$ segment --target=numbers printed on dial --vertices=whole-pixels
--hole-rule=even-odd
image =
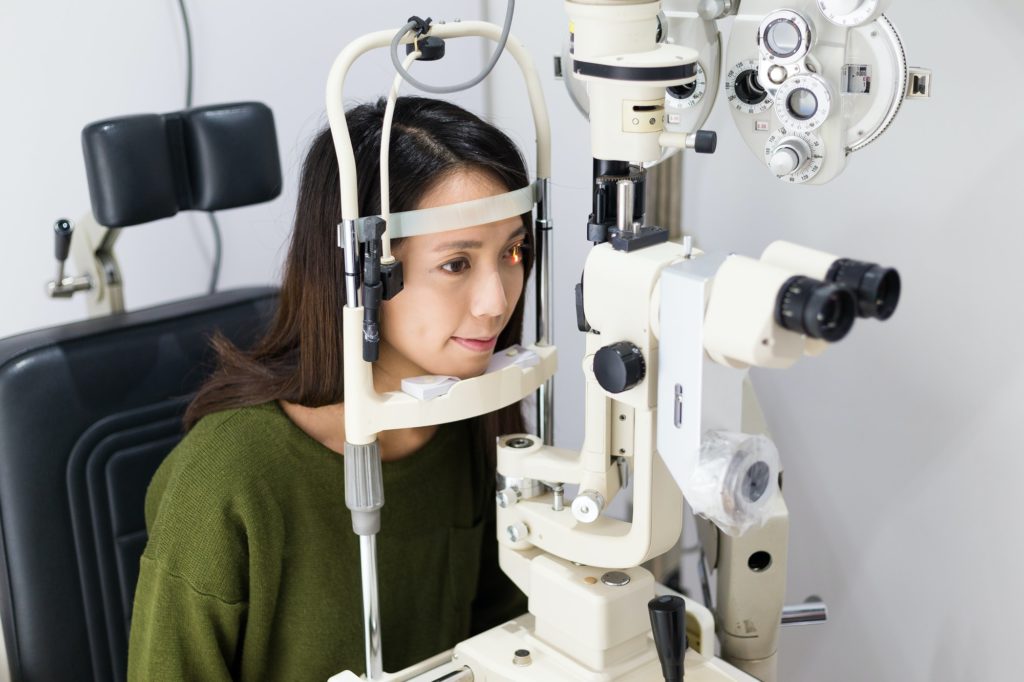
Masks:
[[[851,11],[845,14],[840,14],[832,6],[836,4],[834,0],[817,0],[817,4],[819,9],[829,22],[834,24],[847,27],[858,26],[864,23],[873,15],[879,4],[879,0],[861,0],[857,7]]]
[[[747,59],[734,65],[727,73],[724,86],[729,104],[738,112],[755,115],[760,114],[770,109],[774,104],[774,100],[761,85],[757,77],[758,69],[758,61],[754,59]]]
[[[781,127],[771,134],[766,141],[764,149],[764,162],[770,166],[772,155],[784,140],[797,138],[807,145],[810,155],[795,171],[787,175],[779,176],[779,180],[791,184],[802,184],[814,178],[822,169],[824,162],[824,143],[821,137],[814,133],[808,133]]]
[[[812,74],[790,77],[780,87],[776,93],[775,110],[776,116],[785,126],[797,132],[809,132],[818,128],[825,123],[831,112],[832,97],[827,83],[819,76]],[[807,108],[799,111],[794,109],[794,105]]]
[[[678,120],[673,120],[671,110],[682,112],[695,107],[702,102],[706,94],[707,84],[707,78],[702,66],[699,62],[695,64],[696,68],[696,77],[692,84],[693,88],[692,92],[686,97],[682,99],[667,93],[665,98],[666,106],[666,112],[669,116],[668,123],[678,123],[679,113],[675,114]]]

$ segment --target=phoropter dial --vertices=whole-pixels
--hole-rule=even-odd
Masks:
[[[845,27],[854,27],[866,24],[878,18],[885,9],[886,0],[817,0],[818,7],[824,17],[831,23]]]
[[[813,133],[791,131],[784,127],[774,132],[766,142],[764,154],[765,162],[775,175],[785,182],[796,184],[807,182],[821,170],[824,159],[823,154],[824,144],[821,138]]]
[[[726,75],[725,88],[730,105],[738,112],[752,114],[761,114],[773,106],[774,100],[760,81],[758,74],[758,62],[752,58],[735,64]]]
[[[816,74],[807,74],[789,78],[779,88],[775,96],[775,112],[783,126],[790,130],[798,132],[810,132],[820,127],[826,120],[831,112],[832,96],[827,82]]]
[[[684,111],[698,105],[704,98],[707,88],[707,77],[699,62],[695,64],[696,70],[696,79],[684,85],[671,86],[666,89],[666,113],[670,118],[668,122],[672,124],[671,115],[673,111]]]

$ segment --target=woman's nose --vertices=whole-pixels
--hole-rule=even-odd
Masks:
[[[493,271],[484,275],[474,289],[471,306],[471,313],[477,317],[496,317],[504,315],[507,303],[504,285],[498,271]]]

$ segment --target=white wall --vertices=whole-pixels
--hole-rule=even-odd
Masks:
[[[902,307],[889,323],[860,323],[849,338],[825,355],[784,372],[755,372],[755,381],[787,468],[786,492],[792,518],[789,588],[791,602],[820,593],[832,608],[828,626],[784,631],[781,680],[799,682],[874,680],[1010,681],[1015,675],[1016,613],[1024,604],[1022,535],[1015,521],[1024,462],[1015,426],[1021,422],[1024,368],[1013,352],[1023,330],[1016,306],[1024,281],[1018,261],[1024,242],[1018,201],[1024,140],[1015,48],[1021,42],[1024,6],[1010,0],[898,0],[889,15],[904,34],[912,62],[936,69],[934,100],[908,103],[891,133],[851,159],[847,173],[825,188],[786,188],[768,176],[734,133],[729,115],[720,107],[707,126],[721,133],[718,155],[686,160],[684,228],[705,248],[755,254],[777,237],[899,267],[905,281]],[[0,269],[0,335],[84,317],[84,304],[45,299],[41,284],[52,275],[52,220],[84,212],[89,206],[78,138],[82,125],[105,116],[180,109],[183,89],[183,43],[174,0],[1,3],[0,192],[7,214]],[[274,108],[285,175],[285,194],[269,205],[224,212],[224,287],[275,281],[289,224],[301,152],[323,120],[323,85],[331,59],[348,39],[372,29],[397,24],[411,14],[479,17],[479,2],[261,3],[226,1],[191,4],[197,52],[196,104],[258,98]],[[533,52],[546,89],[554,135],[556,336],[563,370],[557,382],[558,445],[579,445],[582,340],[575,330],[571,291],[585,260],[590,171],[587,127],[551,74],[551,57],[560,47],[567,26],[559,3],[520,0],[514,30]],[[184,215],[124,233],[118,246],[130,309],[199,293],[207,278],[210,249],[205,220]],[[531,156],[532,132],[520,81],[506,56],[488,98],[493,121],[509,129]],[[385,89],[391,71],[382,59],[354,75],[350,94],[368,97]],[[423,67],[440,80],[453,80],[477,69],[479,48],[469,57]],[[478,90],[460,100],[478,111],[485,104]],[[500,20],[505,2],[486,0],[492,20]]]

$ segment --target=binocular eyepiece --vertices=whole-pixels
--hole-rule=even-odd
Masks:
[[[863,318],[886,320],[892,316],[898,304],[901,291],[901,281],[898,273],[895,269],[868,262],[841,257],[783,241],[771,243],[762,255],[762,261],[785,268],[797,274],[808,276],[826,283],[831,283],[847,289],[855,298],[856,316]]]

